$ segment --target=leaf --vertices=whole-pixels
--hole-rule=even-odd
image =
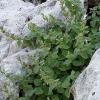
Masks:
[[[64,94],[68,99],[70,96],[70,88],[69,87],[65,90]]]
[[[74,62],[73,60],[73,65],[76,66],[80,66],[84,65],[84,61],[80,60],[75,60]]]
[[[67,77],[62,83],[62,88],[68,88],[70,85],[70,77]]]
[[[88,54],[84,49],[84,47],[82,51],[81,49],[80,55],[82,58],[87,59],[88,58]]]
[[[26,97],[21,97],[17,100],[26,100]],[[28,98],[27,100],[29,100]]]
[[[40,70],[40,66],[36,66],[33,68],[33,71],[36,75]]]
[[[37,95],[43,94],[43,89],[40,87],[36,87],[35,89],[34,87],[33,93]]]
[[[25,92],[25,96],[30,97],[33,95],[34,91],[32,88],[31,90],[29,90]]]
[[[65,90],[63,89],[65,88],[59,87],[57,89],[57,93],[62,93],[63,94]]]
[[[99,49],[100,47],[100,43],[96,43],[95,45],[95,49]]]
[[[42,85],[42,80],[40,79],[34,79],[34,84],[35,86],[39,86]]]
[[[71,73],[71,75],[69,76],[71,80],[75,80],[76,78],[79,74],[78,70],[77,72],[76,72],[72,70]]]
[[[59,95],[53,95],[51,99],[52,100],[60,100],[58,96]]]
[[[51,91],[60,85],[59,79],[53,80],[52,79],[48,81],[49,86],[49,90],[48,94],[51,95],[52,95],[53,92]]]

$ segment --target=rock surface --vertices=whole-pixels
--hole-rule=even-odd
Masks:
[[[47,1],[48,0],[24,0],[22,1],[29,2],[30,2],[36,5],[40,4]]]
[[[98,49],[93,56],[90,62],[90,63],[86,69],[80,74],[75,83],[72,87],[71,91],[74,96],[74,100],[100,100],[100,49]]]
[[[21,76],[25,74],[25,71],[23,69],[23,65],[21,64],[30,64],[34,63],[32,61],[31,62],[32,56],[33,58],[36,53],[36,52],[40,51],[38,49],[34,50],[29,50],[28,48],[22,49],[21,46],[18,46],[17,41],[12,40],[4,35],[5,34],[0,33],[0,100],[6,100],[8,97],[10,100],[14,100],[16,98],[12,99],[14,97],[18,97],[19,95],[18,90],[18,86],[14,86],[16,85],[9,79],[8,75],[10,75],[14,77],[19,76]],[[35,56],[35,60],[36,59],[39,58]]]
[[[46,24],[46,23],[43,18],[41,14],[48,15],[52,14],[57,18],[61,19],[62,17],[61,13],[60,2],[56,0],[54,0],[48,1],[40,5],[36,6],[28,2],[24,2],[20,0],[0,0],[0,27],[2,27],[5,31],[6,32],[10,33],[11,35],[11,33],[15,35],[24,35],[30,32],[25,31],[27,27],[26,27],[29,22],[32,21],[30,22],[37,24],[35,25],[42,26]]]

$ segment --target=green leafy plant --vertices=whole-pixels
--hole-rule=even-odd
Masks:
[[[37,27],[37,26],[33,24],[29,24],[29,29],[31,30],[31,34],[23,39],[22,39],[24,44],[29,46],[32,49],[36,49],[38,48],[42,50],[42,52],[36,52],[39,57],[39,59],[32,58],[34,63],[33,65],[24,65],[27,73],[24,77],[20,79],[20,89],[22,96],[17,100],[70,100],[70,88],[74,81],[77,77],[83,68],[87,66],[92,55],[97,48],[99,48],[100,43],[99,40],[100,35],[97,27],[100,25],[100,20],[97,14],[99,14],[100,10],[100,6],[93,8],[92,12],[92,16],[90,17],[91,21],[90,20],[91,26],[87,27],[86,22],[83,18],[84,13],[83,13],[78,0],[62,0],[61,3],[62,8],[62,12],[64,15],[65,19],[63,20],[58,20],[51,16],[48,18],[44,16],[44,18],[48,21],[48,25],[44,28]],[[66,11],[66,6],[68,9],[68,11]],[[70,15],[69,17],[67,16]]]
[[[100,38],[100,12],[99,14],[100,10],[100,4],[97,4],[99,5],[90,10],[91,16],[88,17],[89,23],[90,23],[89,32],[92,34],[89,34],[89,35],[91,42],[95,49],[96,49],[100,48],[100,42],[99,44]]]

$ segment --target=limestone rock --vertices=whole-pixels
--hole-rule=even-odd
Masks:
[[[40,4],[44,2],[46,2],[46,0],[22,0],[26,2],[31,2],[36,5]]]
[[[62,18],[61,12],[61,8],[59,2],[60,1],[54,0],[48,1],[40,5],[36,6],[34,4],[27,2],[26,2],[19,0],[0,0],[0,27],[2,27],[5,32],[7,32],[11,34],[11,33],[15,35],[24,35],[28,33],[27,31],[23,31],[25,30],[25,26],[27,26],[27,24],[31,21],[33,23],[34,23],[39,26],[43,26],[46,22],[44,21],[42,15],[40,14],[48,15],[52,14],[57,18]]]
[[[35,54],[39,51],[40,51],[39,49],[31,50],[28,48],[24,48],[23,50],[20,44],[20,47],[17,43],[17,41],[13,40],[8,37],[5,36],[4,33],[0,33],[0,100],[6,100],[8,98],[11,100],[15,100],[14,96],[15,97],[18,97],[19,96],[18,85],[15,85],[15,83],[18,79],[17,78],[15,82],[11,80],[8,76],[9,75],[14,76],[12,77],[21,76],[25,75],[25,71],[23,67],[23,64],[28,64],[26,65],[30,64],[29,65],[35,62],[32,61],[32,57],[35,57],[35,59],[38,59],[39,56],[35,56]]]
[[[100,100],[100,49],[98,49],[93,56],[88,66],[79,76],[76,80],[73,86],[72,87],[71,91],[74,96],[74,100]]]

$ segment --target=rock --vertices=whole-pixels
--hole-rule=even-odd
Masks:
[[[6,37],[5,35],[0,32],[0,62],[5,58],[8,56],[9,56],[21,50],[21,48],[22,47],[18,46],[17,41],[13,40],[11,40],[11,39]]]
[[[0,61],[0,100],[7,100],[8,97],[9,99],[10,100],[15,100],[15,96],[17,99],[18,95],[19,97],[18,84],[15,83],[18,82],[19,79],[16,78],[17,76],[22,77],[24,74],[25,76],[25,71],[24,66],[25,68],[24,64],[29,65],[33,64],[34,62],[32,60],[33,56],[35,60],[36,59],[37,59],[40,57],[35,55],[36,53],[42,51],[38,49],[34,50],[31,50],[27,48],[23,49],[19,50],[21,49],[10,50],[12,46],[13,47],[14,46],[15,48],[16,44],[17,43],[12,43],[15,41],[10,41],[10,44],[8,41],[9,48],[6,43],[4,48],[1,44],[2,48],[1,51],[3,51],[3,55],[2,52],[0,55],[2,55]],[[12,80],[12,78],[9,78],[11,77],[15,78],[15,80]],[[10,74],[10,77],[9,76]]]
[[[40,27],[44,27],[48,24],[46,20],[43,19],[43,15],[47,17],[50,15],[52,15],[56,18],[62,20],[60,19],[64,19],[63,15],[62,15],[60,2],[56,0],[51,0],[53,1],[48,1],[36,7],[33,14],[31,15],[33,16],[31,21],[27,23],[23,29],[22,33],[24,34],[29,33],[30,33],[29,28],[28,30],[28,25],[29,23],[33,23]]]
[[[15,98],[19,96],[19,94],[18,91],[19,93],[18,89],[18,85],[15,85],[9,78],[5,76],[6,75],[0,72],[0,100],[17,100]]]
[[[31,65],[35,62],[32,61],[32,57],[35,57],[33,58],[38,59],[38,57],[34,55],[37,54],[35,53],[42,51],[38,49],[32,50],[31,50],[27,48],[24,49],[21,50],[21,51],[14,53],[14,54],[7,57],[1,61],[0,66],[0,71],[3,72],[8,75],[9,74],[17,76],[17,75],[21,76],[19,75],[24,75],[25,73],[23,71],[23,67],[26,67],[23,65]]]
[[[26,19],[33,13],[32,10],[33,10],[35,6],[34,5],[30,3],[26,3],[20,0],[1,0],[0,3],[0,5],[3,5],[1,6],[0,7],[0,27],[2,27],[5,31],[6,32],[11,33],[17,35],[21,34],[22,30],[26,23]]]
[[[24,0],[22,1],[29,2],[30,2],[36,5],[40,4],[44,2],[46,2],[46,0]]]
[[[79,76],[76,80],[73,86],[72,87],[71,91],[74,97],[74,100],[100,100],[100,49],[98,49],[93,56],[88,66]]]
[[[22,1],[20,0],[1,0],[0,3],[1,7],[0,5],[0,27],[2,27],[5,32],[16,35],[25,35],[29,32],[23,30],[28,30],[26,29],[25,29],[27,25],[30,21],[33,23],[34,23],[39,26],[41,26],[45,25],[46,22],[44,20],[41,14],[47,15],[51,15],[50,14],[56,17],[56,18],[60,18],[61,19],[62,17],[60,3],[59,1],[55,0],[48,1],[40,5],[36,6],[31,3]]]
[[[17,78],[15,82],[13,81],[11,81],[13,80],[9,78],[8,75],[10,75],[14,77],[21,76],[25,75],[25,72],[22,64],[26,64],[29,65],[27,64],[31,65],[33,63],[32,58],[33,57],[35,57],[35,59],[38,59],[39,56],[35,56],[36,53],[41,51],[39,49],[33,50],[27,49],[29,48],[22,49],[21,45],[19,45],[18,46],[17,41],[13,40],[8,37],[5,36],[4,33],[0,33],[0,100],[6,100],[8,98],[11,100],[15,100],[14,96],[15,97],[18,97],[19,96],[18,85],[15,85],[15,83],[18,79]]]

